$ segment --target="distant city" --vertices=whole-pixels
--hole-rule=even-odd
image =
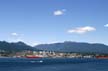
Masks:
[[[100,44],[98,43],[94,44],[74,42],[69,41],[69,42],[58,43],[50,44],[41,44],[34,47],[29,46],[22,42],[13,43],[9,43],[5,41],[0,41],[0,57],[5,57],[20,58],[44,58],[48,57],[53,58],[108,58],[108,54],[105,49],[108,49],[108,46],[104,45],[105,44]]]

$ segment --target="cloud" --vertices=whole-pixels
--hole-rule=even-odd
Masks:
[[[10,40],[14,42],[23,41],[22,37],[23,39],[23,34],[21,34],[14,32],[15,33],[11,33]]]
[[[40,43],[32,43],[31,46],[35,46],[39,44]]]
[[[18,34],[16,33],[11,33],[12,36],[18,36]]]
[[[54,11],[53,15],[54,14],[56,16],[58,16],[63,15],[66,10],[67,9],[61,9],[63,10],[58,10]]]
[[[19,42],[19,41],[23,42],[24,41],[20,38],[17,38],[16,41]]]
[[[72,33],[83,34],[88,32],[95,31],[97,29],[95,28],[90,26],[87,26],[83,27],[76,27],[78,28],[68,30],[68,33]]]
[[[108,27],[108,24],[107,24],[105,25],[104,26],[104,27]]]

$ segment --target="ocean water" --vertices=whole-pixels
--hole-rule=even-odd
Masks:
[[[57,58],[53,59],[48,58],[46,59],[25,59],[13,58],[15,59],[11,58],[0,58],[0,71],[108,71],[108,60],[106,59],[70,59],[72,58],[68,59],[64,58],[56,59]]]

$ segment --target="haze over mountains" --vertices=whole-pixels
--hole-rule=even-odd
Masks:
[[[60,43],[46,44],[41,44],[34,47],[28,45],[22,42],[13,43],[9,43],[5,41],[0,41],[0,49],[2,50],[11,51],[15,51],[30,50],[37,50],[35,51],[40,50],[52,51],[67,52],[74,52],[89,53],[108,53],[108,46],[103,44],[97,43],[91,44],[89,43],[75,42],[68,41]]]

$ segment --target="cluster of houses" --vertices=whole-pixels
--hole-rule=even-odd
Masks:
[[[58,58],[62,57],[60,58],[84,58],[82,57],[87,58],[91,58],[95,56],[93,55],[83,55],[79,53],[69,53],[61,52],[47,51],[29,51],[27,50],[19,52],[15,52],[9,53],[5,51],[1,50],[0,51],[0,57],[22,57],[31,56],[44,57]]]

